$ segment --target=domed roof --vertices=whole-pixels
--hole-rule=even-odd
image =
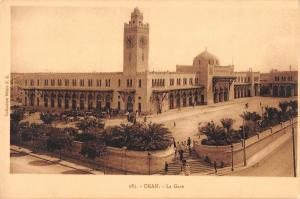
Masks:
[[[196,56],[193,61],[194,65],[195,65],[200,62],[199,61],[199,59],[201,63],[203,61],[211,63],[213,62],[215,64],[219,65],[219,61],[217,57],[206,50]]]

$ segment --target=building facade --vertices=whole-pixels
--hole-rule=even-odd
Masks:
[[[172,109],[189,106],[210,104],[228,101],[236,98],[249,97],[259,95],[260,91],[260,76],[259,72],[234,72],[234,65],[221,66],[218,58],[206,50],[195,57],[191,65],[177,65],[174,72],[154,72],[149,71],[148,61],[149,53],[149,24],[143,22],[143,14],[136,7],[131,14],[131,20],[124,24],[123,59],[123,72],[103,73],[27,73],[22,75],[22,105],[44,110],[55,111],[62,111],[74,109],[84,110],[97,109],[101,110],[116,109],[127,112],[137,111],[143,113],[160,113]]]
[[[298,94],[298,72],[296,71],[285,71],[271,70],[270,73],[261,73],[261,95],[267,96],[278,97],[284,97],[297,96]]]

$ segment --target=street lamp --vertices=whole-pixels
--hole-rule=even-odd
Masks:
[[[292,124],[292,133],[293,147],[293,163],[294,177],[296,177],[297,176],[296,171],[296,164],[295,149],[295,137],[294,128]]]
[[[248,165],[247,164],[246,159],[246,148],[245,144],[246,146],[245,137],[245,130],[244,126],[245,120],[243,117],[243,148],[244,158],[243,156],[244,160],[244,166]]]
[[[231,171],[234,171],[234,167],[233,158],[233,146],[231,143]]]
[[[150,170],[151,172],[150,167],[150,165],[151,161],[150,163],[151,159],[151,154],[152,153],[148,152],[148,173],[150,176]]]

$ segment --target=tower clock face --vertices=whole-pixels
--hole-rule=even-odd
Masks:
[[[126,38],[126,42],[125,40],[127,48],[131,48],[134,47],[134,37],[130,36],[127,36]]]
[[[139,45],[142,49],[143,48],[147,45],[147,41],[146,37],[142,36],[141,36],[139,40]]]

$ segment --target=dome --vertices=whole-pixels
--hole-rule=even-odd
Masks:
[[[196,65],[201,65],[205,63],[207,64],[218,65],[219,65],[219,59],[217,57],[206,50],[205,50],[194,58],[193,63],[194,67]]]

